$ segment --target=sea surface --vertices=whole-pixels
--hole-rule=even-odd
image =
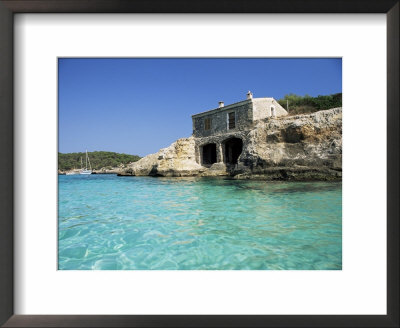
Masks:
[[[340,182],[286,182],[240,181],[223,178],[183,178],[119,177],[115,175],[59,175],[58,232],[58,265],[60,270],[342,270],[342,187]]]

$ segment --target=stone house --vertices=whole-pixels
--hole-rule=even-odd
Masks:
[[[219,168],[237,164],[243,150],[246,146],[247,134],[260,120],[273,119],[280,116],[284,116],[288,114],[286,110],[273,98],[254,98],[250,90],[247,94],[247,99],[242,101],[225,106],[223,102],[219,102],[219,107],[214,109],[199,113],[192,116],[193,126],[193,135],[195,138],[195,150],[196,162],[206,167],[214,166]]]

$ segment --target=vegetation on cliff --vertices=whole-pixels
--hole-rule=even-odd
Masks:
[[[107,168],[117,167],[122,164],[126,164],[138,161],[141,157],[136,155],[132,155],[120,153],[101,151],[95,151],[93,152],[88,152],[88,154],[92,168],[94,169]],[[58,169],[62,171],[81,168],[81,157],[84,163],[86,154],[81,152],[79,153],[58,153]]]
[[[311,113],[332,108],[342,107],[342,93],[338,93],[329,95],[320,95],[316,97],[312,97],[308,95],[300,96],[292,93],[284,96],[284,98],[278,100],[280,105],[287,109],[287,102],[289,105],[289,115],[294,115],[306,113]]]
[[[232,134],[225,136],[225,140],[219,136],[182,138],[156,153],[145,156],[139,161],[131,164],[119,171],[118,175],[137,176],[172,176],[176,177],[193,176],[230,176],[236,179],[252,179],[275,180],[308,181],[314,180],[335,181],[341,180],[342,172],[342,108],[331,108],[333,109],[319,111],[315,113],[281,117],[258,122],[252,129],[235,131],[234,137],[242,140],[242,148],[236,164],[227,163],[227,152],[220,152],[221,161],[205,166],[200,164],[201,157],[196,159],[196,146],[202,152],[201,145],[221,142],[226,144],[226,140],[232,140]]]

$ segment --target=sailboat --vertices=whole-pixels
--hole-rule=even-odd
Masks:
[[[83,169],[82,157],[81,160],[81,167],[82,167],[79,173],[81,174],[88,175],[92,174],[92,168],[90,162],[90,161],[87,150],[86,151],[86,156],[85,169]],[[89,165],[89,170],[88,167],[88,163]]]

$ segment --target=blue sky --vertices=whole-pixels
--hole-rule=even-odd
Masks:
[[[278,100],[288,93],[316,96],[342,92],[342,59],[268,59],[264,58],[256,59],[184,59],[128,58],[120,59],[106,58],[92,59],[59,58],[59,151],[64,153],[101,150],[119,152],[143,156],[168,146],[178,138],[191,136],[192,130],[191,115],[218,107],[218,101],[224,101],[225,105],[245,99],[248,89],[253,92],[254,97],[273,97]]]

